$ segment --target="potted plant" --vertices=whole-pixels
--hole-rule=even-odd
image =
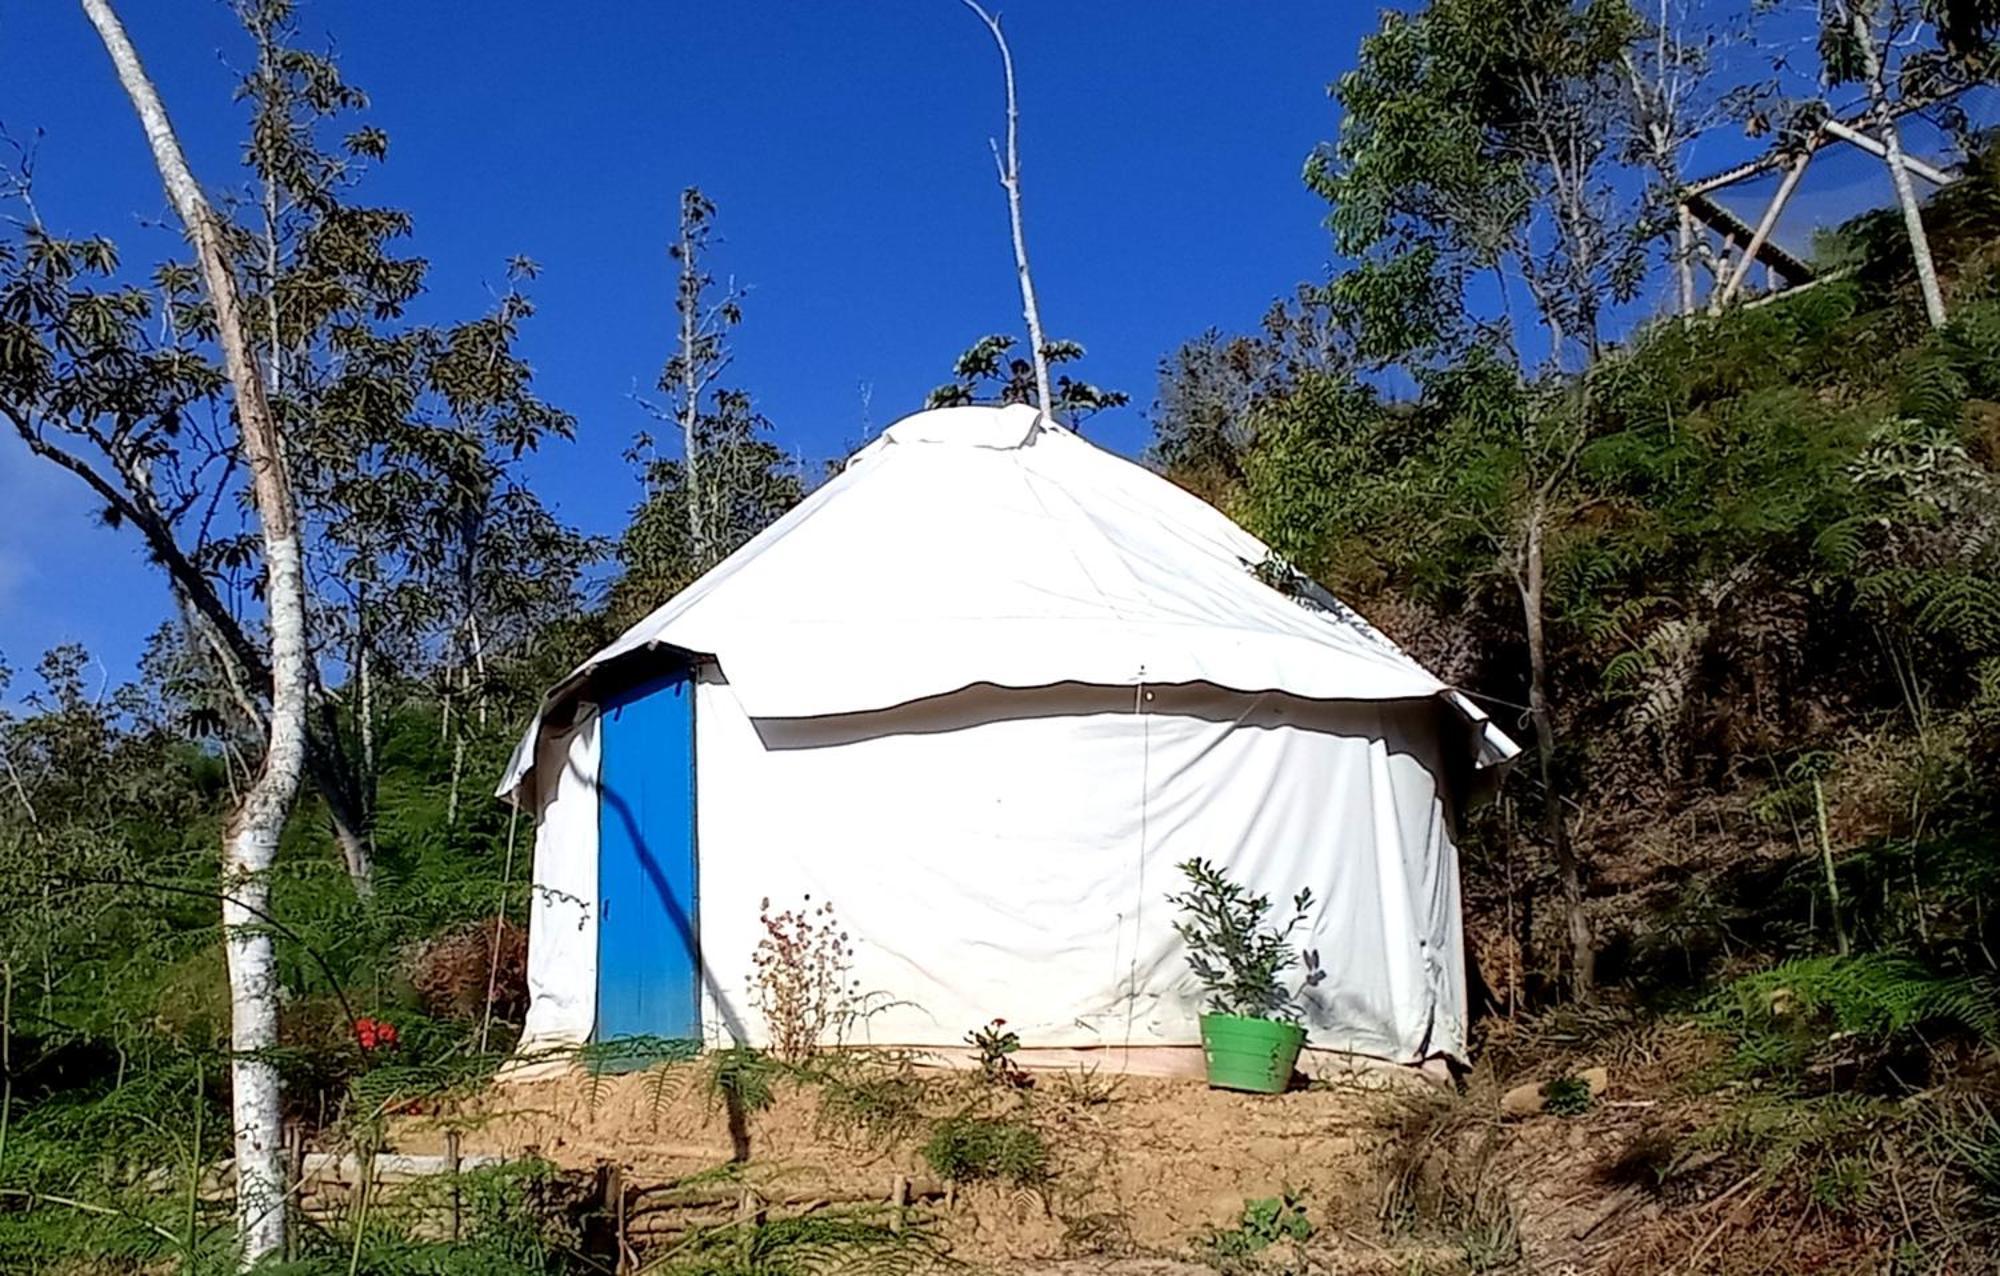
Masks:
[[[1188,963],[1207,996],[1208,1009],[1199,1020],[1210,1087],[1278,1094],[1286,1088],[1305,1038],[1296,997],[1281,980],[1294,965],[1302,968],[1301,991],[1325,978],[1315,951],[1298,952],[1291,937],[1306,920],[1313,900],[1304,888],[1292,900],[1293,916],[1281,927],[1267,921],[1271,911],[1270,897],[1249,892],[1207,861],[1196,857],[1178,866],[1189,882],[1186,890],[1167,899],[1184,914],[1174,927],[1188,947]]]

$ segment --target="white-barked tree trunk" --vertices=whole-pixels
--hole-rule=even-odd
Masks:
[[[264,762],[225,829],[222,851],[222,909],[232,1014],[232,1099],[240,1259],[245,1268],[284,1248],[286,1218],[279,1076],[272,1055],[278,1040],[278,977],[269,920],[270,876],[282,828],[298,789],[305,757],[309,677],[301,542],[278,430],[255,355],[246,337],[237,283],[227,257],[217,216],[195,181],[162,102],[109,0],[81,0],[84,11],[97,30],[146,134],[166,192],[192,243],[215,316],[225,372],[233,388],[235,410],[263,542],[272,681]]]
[[[1044,336],[1027,251],[1023,219],[1018,139],[1019,115],[1013,57],[998,20],[974,0],[962,0],[988,28],[1001,54],[1007,102],[1007,130],[1004,160],[996,143],[994,149],[1000,184],[1007,195],[1014,256],[1040,411],[1051,421],[1058,420],[1052,394]]]

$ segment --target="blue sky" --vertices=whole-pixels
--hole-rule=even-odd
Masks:
[[[723,244],[715,265],[751,288],[735,369],[787,444],[812,459],[843,452],[919,403],[972,338],[1020,326],[1004,208],[986,142],[1003,124],[996,54],[984,30],[953,0],[587,5],[306,0],[301,24],[311,43],[331,43],[392,139],[390,161],[369,180],[368,196],[416,215],[415,250],[433,263],[423,318],[476,314],[516,252],[543,264],[526,345],[544,394],[579,416],[579,437],[532,462],[532,482],[567,520],[598,533],[618,529],[637,490],[620,454],[645,419],[628,396],[650,385],[668,346],[670,294],[665,245],[680,188],[697,183],[719,204]],[[1349,64],[1377,6],[1297,0],[1072,3],[1016,0],[1000,5],[1019,62],[1028,229],[1047,330],[1088,346],[1087,377],[1133,394],[1134,406],[1091,422],[1094,437],[1127,453],[1144,448],[1158,358],[1205,327],[1248,328],[1273,298],[1329,269],[1323,207],[1299,182],[1302,159],[1337,123],[1325,86]],[[35,191],[44,217],[60,232],[112,234],[136,265],[172,251],[162,196],[134,120],[78,7],[49,0],[0,0],[0,119],[17,138],[43,129]],[[0,653],[20,670],[56,641],[83,640],[120,679],[167,608],[165,589],[130,535],[101,528],[71,480],[0,438]],[[125,0],[124,15],[207,186],[240,183],[241,111],[230,90],[247,50],[222,0]]]

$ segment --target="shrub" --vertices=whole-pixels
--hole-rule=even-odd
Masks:
[[[496,919],[487,918],[461,924],[419,944],[409,957],[409,980],[426,1013],[436,1018],[477,1021],[483,1013],[490,982],[494,1000],[494,1015],[503,1022],[519,1023],[527,1008],[527,930],[504,918],[499,921],[496,961]]]
[[[916,1136],[924,1125],[925,1084],[906,1055],[869,1052],[826,1054],[801,1071],[802,1078],[819,1086],[818,1131],[824,1136],[848,1134],[885,1148]]]
[[[1736,1069],[1744,1074],[1781,1076],[1799,1074],[1829,1046],[1881,1051],[1927,1026],[1947,1029],[1984,1043],[2000,1042],[2000,988],[1989,978],[1937,974],[1912,959],[1879,954],[1798,958],[1734,982],[1709,999],[1708,1020],[1736,1039]]]

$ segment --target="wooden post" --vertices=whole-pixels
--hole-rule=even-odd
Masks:
[[[450,1237],[453,1242],[461,1240],[462,1224],[462,1194],[459,1179],[462,1165],[460,1132],[454,1128],[446,1131],[446,1143],[448,1171],[451,1176],[450,1207]]]
[[[297,1192],[297,1211],[303,1218],[304,1210],[303,1168],[305,1135],[302,1123],[294,1121],[286,1129],[285,1143],[288,1169],[287,1181]],[[287,1226],[284,1254],[288,1262],[297,1258],[296,1230]]]
[[[737,1225],[739,1261],[742,1270],[749,1270],[753,1249],[757,1199],[754,1190],[745,1188],[739,1200]]]
[[[1812,155],[1814,142],[1808,141],[1795,160],[1788,168],[1727,283],[1711,302],[1710,314],[1719,314],[1737,295],[1799,181]]]
[[[1830,838],[1826,803],[1822,783],[1816,775],[1812,780],[1814,797],[1816,834],[1829,898],[1829,903],[1838,954],[1843,957],[1849,954],[1850,946],[1841,913],[1841,903]]]
[[[910,1183],[907,1176],[899,1173],[894,1178],[892,1186],[891,1201],[894,1208],[890,1223],[891,1232],[900,1233],[903,1229],[904,1219],[909,1200]]]
[[[4,1178],[5,1158],[11,1109],[12,1087],[11,1046],[11,1012],[13,988],[13,975],[11,964],[0,965],[0,977],[4,977],[4,991],[0,993],[0,1178]]]
[[[1696,307],[1695,282],[1694,276],[1695,232],[1693,213],[1683,201],[1678,208],[1678,227],[1676,265],[1679,293],[1680,313],[1683,319],[1693,317]]]
[[[1888,156],[1888,149],[1882,142],[1839,120],[1829,118],[1821,126],[1826,132],[1886,161]],[[1955,184],[1957,177],[1906,153],[1902,159],[1903,167],[1939,187]]]
[[[352,1244],[348,1272],[348,1276],[358,1276],[361,1250],[363,1246],[373,1177],[375,1149],[371,1142],[359,1151],[357,1169],[357,1193]]]
[[[615,1258],[615,1270],[618,1276],[624,1276],[632,1270],[628,1261],[626,1196],[622,1164],[613,1163],[608,1169],[605,1191],[612,1209]]]

